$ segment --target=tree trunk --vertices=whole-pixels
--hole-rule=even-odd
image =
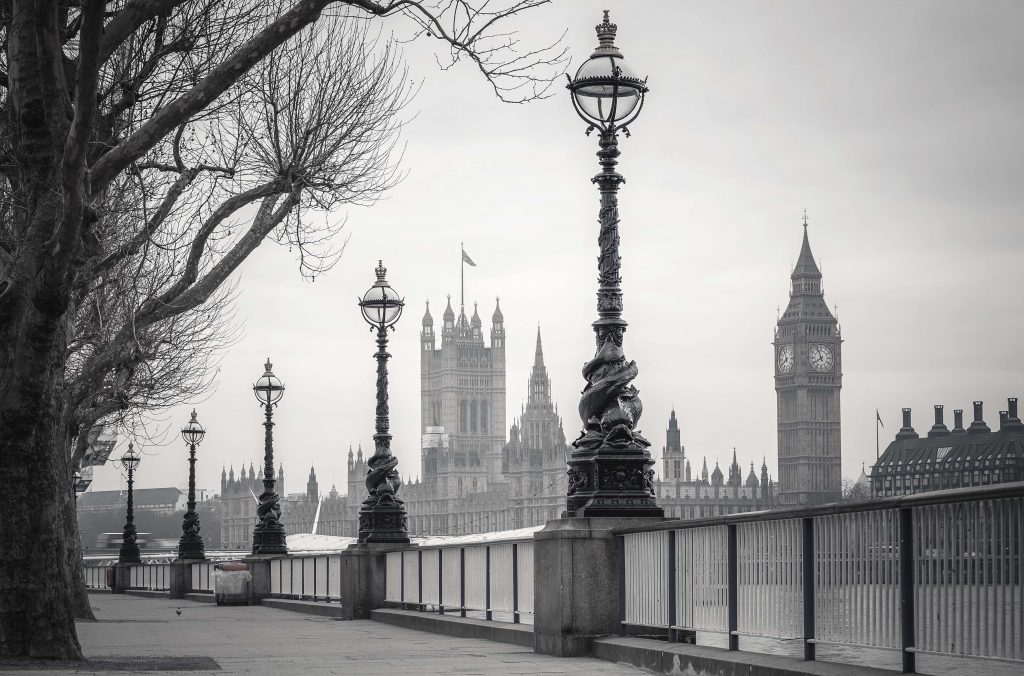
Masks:
[[[67,544],[67,518],[74,509],[67,504],[74,499],[69,488],[71,472],[66,454],[60,415],[54,413],[61,374],[59,359],[54,359],[50,364],[37,366],[33,383],[45,382],[47,406],[34,411],[34,415],[19,415],[10,408],[0,411],[7,419],[3,427],[15,433],[0,440],[0,459],[6,496],[0,525],[0,658],[41,658],[79,660],[83,658],[74,623],[74,593],[69,562],[72,555]],[[15,382],[15,402],[24,386],[23,382]],[[6,424],[12,418],[19,422],[28,424]]]
[[[65,535],[68,546],[68,566],[73,595],[73,610],[75,619],[92,621],[96,620],[89,597],[84,578],[84,570],[76,501],[72,499],[67,502],[70,512],[63,521],[66,526]]]

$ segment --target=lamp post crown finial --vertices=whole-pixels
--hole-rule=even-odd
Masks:
[[[193,410],[191,414],[191,418],[190,422],[197,422],[197,413],[195,408],[193,408]]]
[[[271,374],[272,370],[272,364],[268,356],[265,363],[265,368],[266,374]]]
[[[376,275],[378,281],[385,281],[385,278],[387,270],[383,265],[381,259],[379,259],[377,268],[375,270]]]
[[[599,42],[601,47],[609,47],[614,48],[614,41],[617,30],[617,25],[611,22],[609,18],[609,10],[603,10],[603,21],[595,27]]]

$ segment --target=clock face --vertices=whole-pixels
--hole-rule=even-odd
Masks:
[[[793,349],[792,345],[784,345],[779,349],[778,356],[778,369],[780,373],[788,373],[792,371],[794,363],[793,353]]]
[[[811,346],[809,356],[811,365],[814,370],[822,372],[826,372],[831,370],[834,362],[832,350],[826,345],[817,344]]]

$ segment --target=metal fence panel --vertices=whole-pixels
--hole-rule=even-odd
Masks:
[[[916,646],[922,650],[967,656],[1024,660],[1024,643],[1021,639],[1024,619],[1024,497],[914,507],[914,578]]]
[[[315,568],[315,557],[304,557],[300,559],[301,563],[301,573],[299,577],[299,586],[297,590],[293,590],[293,593],[304,597],[313,596]]]
[[[514,608],[513,589],[512,543],[503,543],[490,545],[490,611],[501,614],[501,616],[494,619],[512,621]]]
[[[816,638],[820,642],[860,645],[884,648],[900,648],[899,599],[899,527],[897,510],[870,511],[814,517]]]
[[[624,535],[623,544],[625,551],[625,623],[655,627],[668,627],[668,531],[663,531]]]
[[[715,632],[728,632],[727,545],[727,529],[725,525],[676,530],[676,621],[678,627]]]
[[[270,591],[272,595],[280,595],[285,594],[283,585],[287,584],[284,579],[284,574],[283,570],[285,563],[285,559],[274,559],[270,561]],[[290,581],[290,572],[289,579]]]
[[[442,572],[442,584],[440,604],[446,609],[460,609],[461,605],[460,595],[461,581],[461,547],[443,548],[441,556]]]
[[[404,578],[404,590],[401,601],[408,604],[419,604],[419,550],[402,552],[402,574]]]
[[[518,603],[521,623],[532,623],[534,611],[534,545],[532,541],[517,543],[518,549],[517,555],[518,581]]]
[[[742,634],[783,638],[801,638],[803,630],[802,522],[796,519],[738,524],[737,529],[737,573],[738,631]]]
[[[435,606],[439,604],[440,594],[439,565],[439,560],[440,554],[438,549],[430,549],[422,551],[422,583],[423,591],[422,600],[424,604]]]
[[[329,558],[325,556],[317,556],[314,561],[314,574],[313,595],[315,599],[327,599],[329,595],[328,589],[329,575]]]
[[[386,579],[385,600],[388,602],[401,603],[402,573],[402,552],[390,552],[386,554]]]
[[[486,611],[486,546],[471,546],[465,548],[465,604],[467,609],[477,611]]]

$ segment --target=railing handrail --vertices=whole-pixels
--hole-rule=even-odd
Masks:
[[[900,496],[895,496],[813,506],[765,510],[691,519],[667,519],[660,523],[612,529],[615,535],[674,530],[802,518],[933,505],[1009,498],[1024,497],[1024,481],[985,486],[948,489]]]

